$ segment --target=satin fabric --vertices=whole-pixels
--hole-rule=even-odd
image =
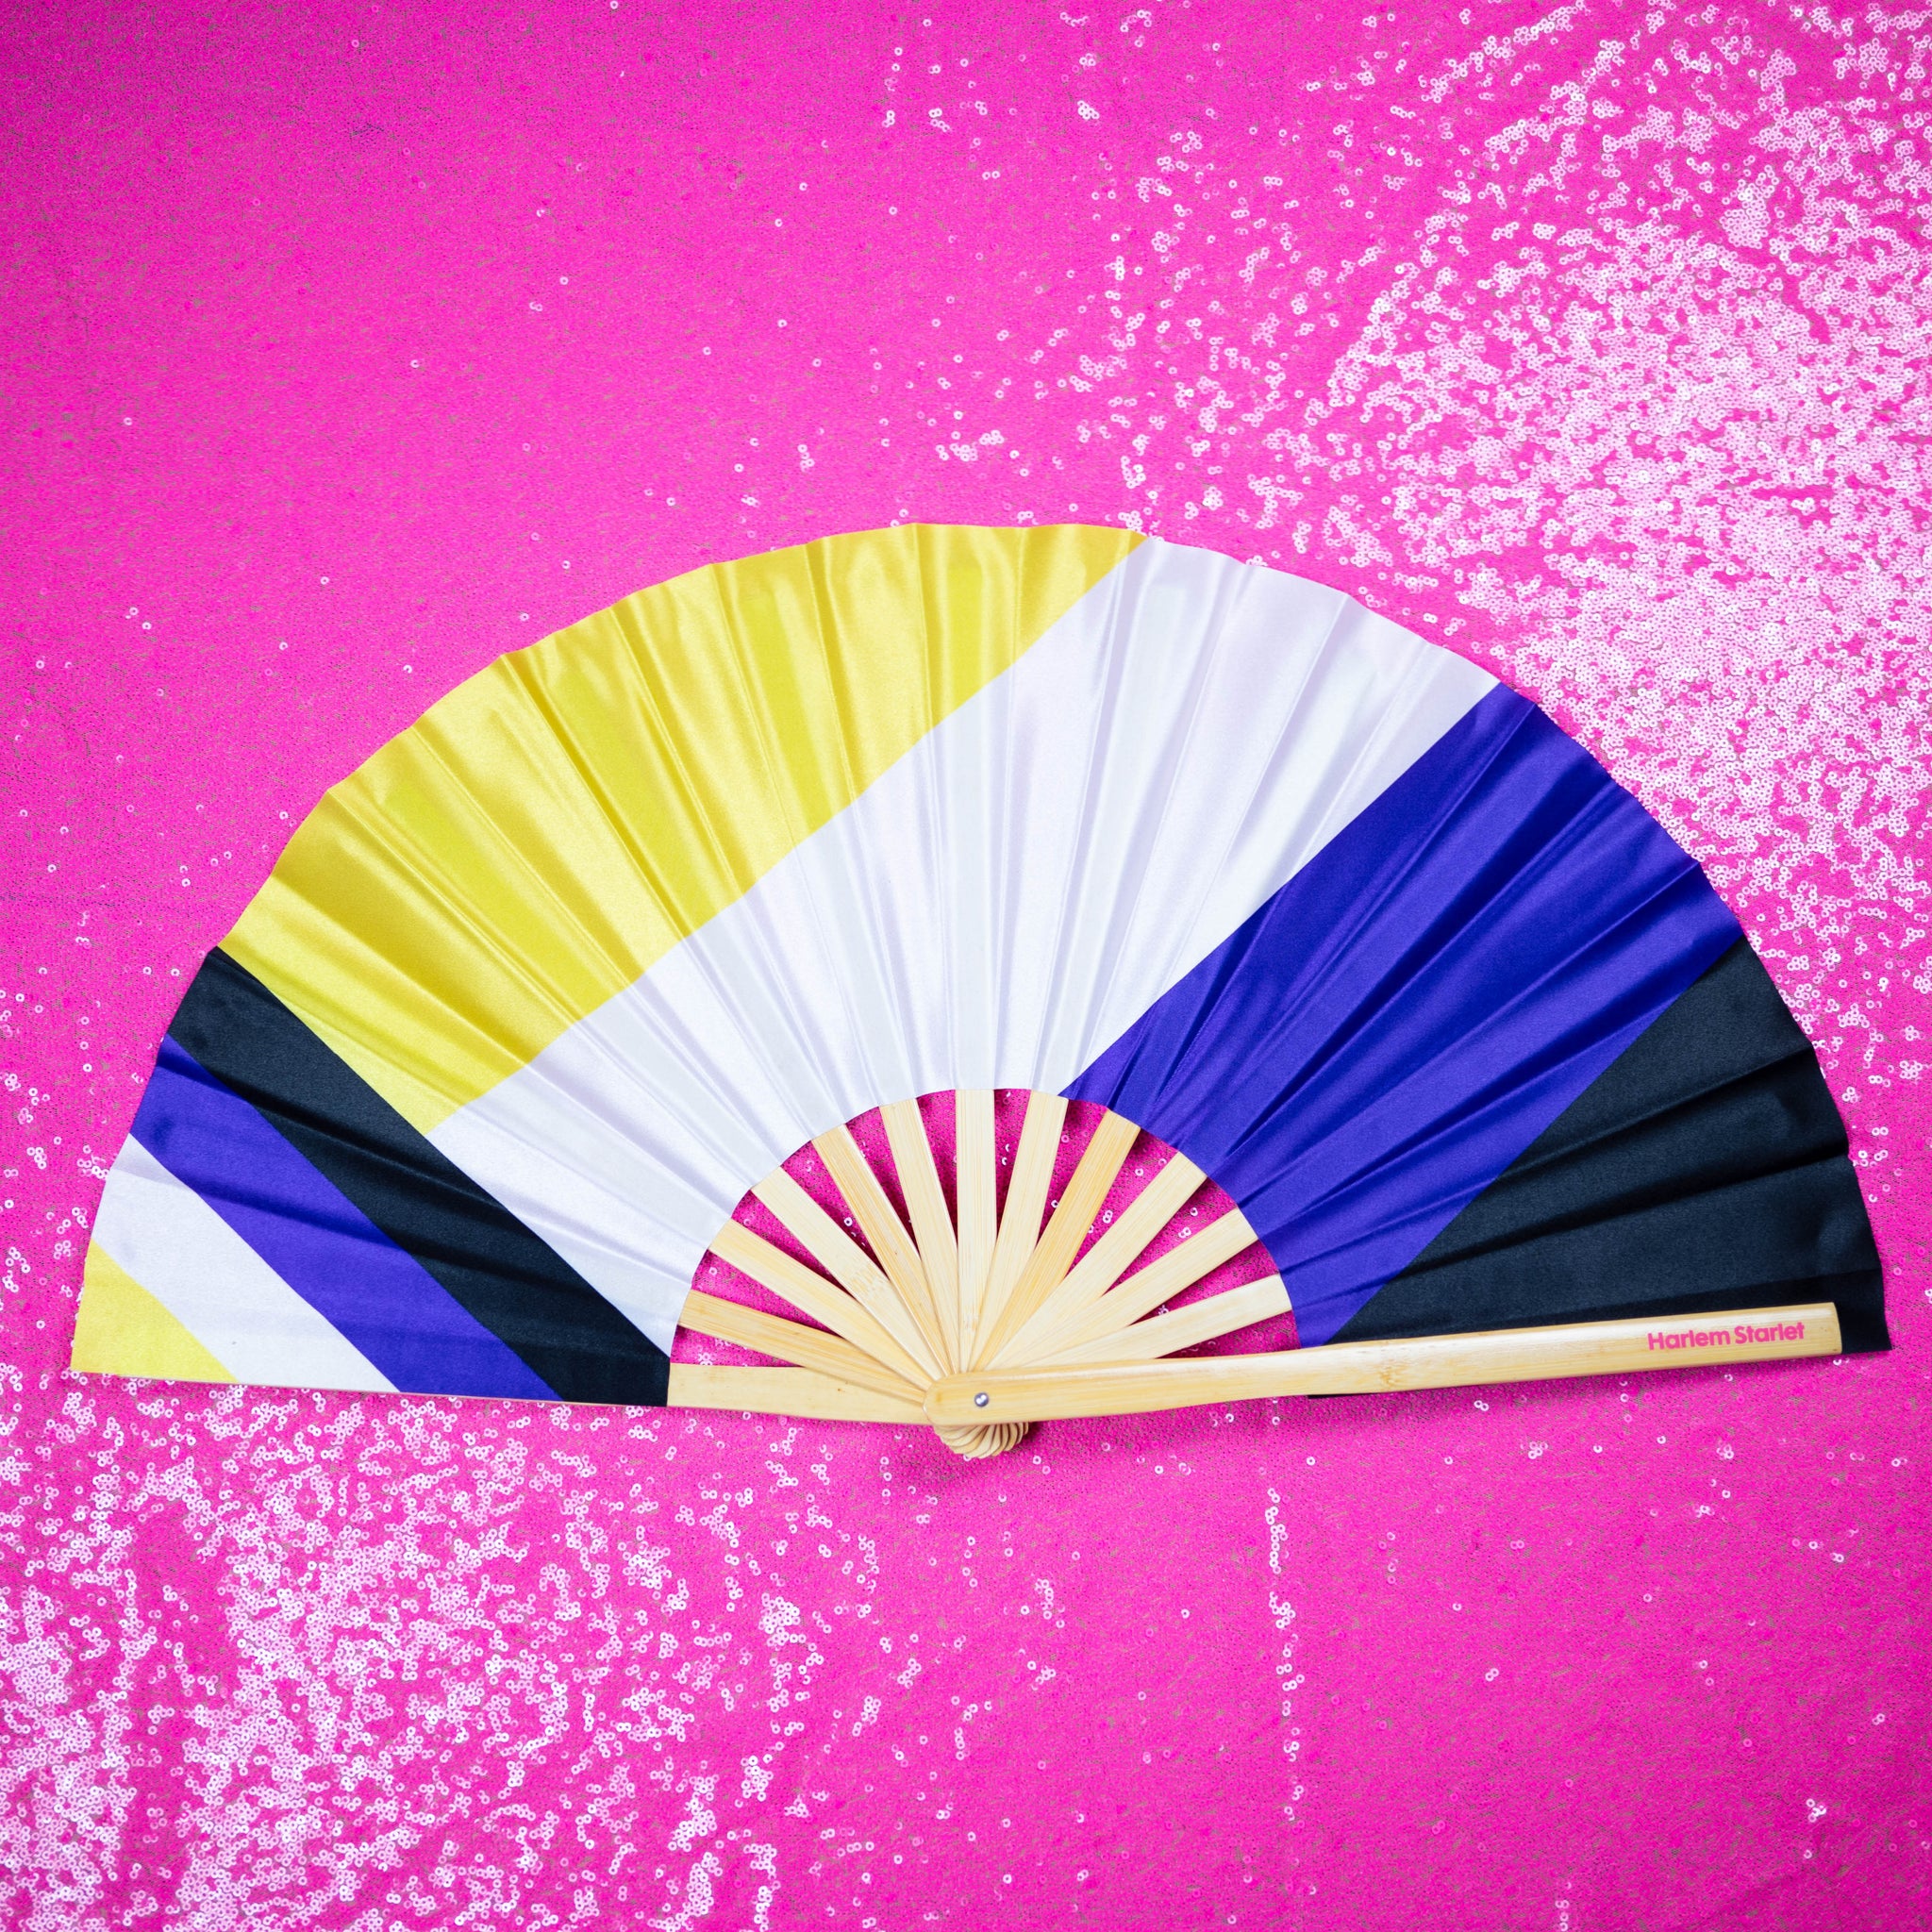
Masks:
[[[884,1102],[954,1088],[1037,1089],[1104,1100],[1187,1153],[1239,1202],[1284,1275],[1304,1342],[1328,1340],[1457,1222],[1739,937],[1695,864],[1580,748],[1488,675],[1319,585],[1119,531],[905,530],[841,539],[692,574],[489,667],[328,794],[189,992],[102,1207],[89,1277],[89,1364],[143,1373],[204,1357],[240,1379],[641,1402],[663,1400],[665,1362],[693,1271],[743,1193],[806,1141]],[[118,1307],[129,1341],[117,1355],[97,1314]]]
[[[221,1379],[260,1384],[391,1392],[395,1386],[322,1311],[309,1304],[203,1195],[166,1167],[131,1135],[112,1165],[92,1230],[76,1327],[75,1367],[125,1374],[178,1376],[196,1364],[189,1343],[219,1366]],[[151,1307],[125,1295],[123,1277],[147,1294]]]
[[[325,795],[297,833],[224,946],[423,1132],[510,1074],[714,917],[1013,661],[1140,543],[1131,532],[1069,526],[1020,530],[908,527],[820,542],[699,571],[647,591],[478,673]]]
[[[449,1298],[515,1357],[493,1386],[487,1378],[468,1392],[527,1393],[525,1369],[550,1392],[572,1401],[661,1403],[668,1371],[667,1356],[504,1207],[438,1151],[244,969],[218,949],[203,966],[170,1027],[170,1040],[197,1061],[208,1079],[259,1114],[264,1124],[326,1184],[325,1200],[340,1196],[416,1263]],[[286,1213],[305,1212],[299,1192],[283,1196]]]
[[[1845,1353],[1889,1348],[1879,1259],[1840,1120],[1812,1049],[1746,941],[1740,939],[1336,1335],[1349,1341],[1829,1300],[1837,1305]]]
[[[398,1390],[547,1398],[555,1393],[270,1124],[259,1112],[207,1073],[171,1037],[163,1041],[132,1136],[161,1166],[207,1203],[236,1235]]]
[[[1304,1345],[1326,1341],[1740,937],[1738,925],[1691,860],[1601,767],[1523,697],[1499,688],[1464,718],[1230,940],[1154,1007],[1068,1091],[1132,1117],[1189,1156],[1233,1196],[1281,1268]]]
[[[665,1346],[688,1283],[708,1243],[743,1192],[811,1137],[884,1101],[954,1088],[1061,1089],[1360,814],[1496,686],[1487,675],[1322,587],[1196,550],[1150,541],[1138,549],[1019,659],[720,915],[518,1072],[429,1131],[432,1141]]]

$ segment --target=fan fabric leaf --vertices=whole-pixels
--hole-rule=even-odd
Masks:
[[[899,528],[696,571],[489,666],[326,795],[183,999],[106,1191],[91,1251],[75,1365],[128,1374],[583,1401],[798,1401],[806,1413],[902,1414],[946,1372],[1150,1360],[1291,1310],[1302,1346],[1702,1309],[1835,1302],[1848,1347],[1886,1345],[1878,1266],[1839,1120],[1808,1047],[1699,867],[1588,754],[1493,677],[1318,585],[1121,531]],[[792,1366],[707,1370],[674,1386],[668,1365],[680,1322]],[[785,1318],[691,1291],[708,1250],[782,1301]],[[1050,1198],[1072,1101],[1108,1109]],[[1198,1301],[1193,1285],[1245,1250],[1273,1264]],[[1117,1189],[1138,1148],[1167,1164],[1138,1207]],[[1204,1243],[1191,1257],[1150,1240],[1188,1204]],[[995,1147],[995,1094],[1027,1093],[1024,1132]],[[846,1126],[875,1112],[884,1150],[868,1158]],[[791,1245],[738,1226],[755,1198]]]
[[[1136,545],[1130,533],[1074,527],[1017,533],[910,527],[806,546],[689,575],[642,592],[527,650],[508,654],[451,693],[324,799],[224,944],[412,1123],[425,1130],[512,1073],[726,907],[1022,654]]]

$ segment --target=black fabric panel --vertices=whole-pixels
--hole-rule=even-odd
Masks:
[[[1671,1007],[1404,1271],[1382,1288],[1333,1339],[1346,1341],[1829,1300],[1837,1304],[1847,1352],[1888,1349],[1878,1257],[1840,1119],[1810,1047],[1749,944],[1741,941]]]
[[[208,955],[170,1027],[173,1036],[197,1061],[252,1105],[375,1225],[410,1255],[466,1309],[567,1401],[663,1406],[668,1396],[668,1357],[548,1245],[444,1157],[247,970],[218,949]]]

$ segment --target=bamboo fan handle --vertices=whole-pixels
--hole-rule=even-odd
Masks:
[[[669,1405],[674,1407],[707,1408],[774,1414],[813,1420],[891,1423],[923,1426],[926,1421],[912,1391],[899,1397],[855,1382],[800,1368],[673,1362],[670,1371]]]
[[[873,1251],[869,1256],[782,1165],[754,1191],[824,1274],[734,1221],[721,1229],[711,1251],[809,1319],[803,1323],[691,1289],[679,1318],[684,1326],[770,1357],[773,1366],[671,1364],[671,1404],[861,1421],[926,1422],[962,1457],[995,1455],[1013,1446],[1035,1421],[1108,1416],[1265,1397],[1379,1392],[1835,1355],[1842,1344],[1836,1307],[1818,1304],[1323,1345],[1286,1352],[1178,1359],[1175,1353],[1284,1313],[1290,1299],[1279,1274],[1155,1312],[1257,1241],[1239,1208],[1182,1227],[1182,1240],[1137,1273],[1125,1274],[1203,1183],[1202,1172],[1178,1152],[1104,1230],[1094,1221],[1141,1130],[1125,1117],[1104,1112],[1050,1216],[1045,1211],[1069,1103],[1061,1095],[1029,1092],[1004,1209],[996,1208],[995,1095],[978,1089],[955,1096],[957,1224],[948,1203],[917,1099],[887,1103],[880,1111],[912,1227],[908,1230],[846,1125],[818,1135],[811,1143]]]
[[[924,1394],[924,1415],[936,1426],[1099,1417],[1267,1397],[1379,1392],[1837,1355],[1841,1341],[1836,1307],[1821,1304],[1642,1320],[1624,1320],[1382,1341],[1344,1343],[1267,1354],[991,1373],[977,1371],[939,1380]]]

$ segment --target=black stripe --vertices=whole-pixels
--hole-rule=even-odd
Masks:
[[[1811,1048],[1748,943],[1741,941],[1668,1008],[1536,1141],[1341,1330],[1335,1341],[1367,1340],[1824,1300],[1836,1302],[1847,1352],[1888,1349],[1879,1260],[1841,1123]]]
[[[565,1400],[662,1406],[667,1397],[668,1361],[664,1354],[541,1239],[450,1161],[245,969],[219,949],[209,954],[170,1027],[171,1034],[201,1065],[249,1102],[325,1176]]]

